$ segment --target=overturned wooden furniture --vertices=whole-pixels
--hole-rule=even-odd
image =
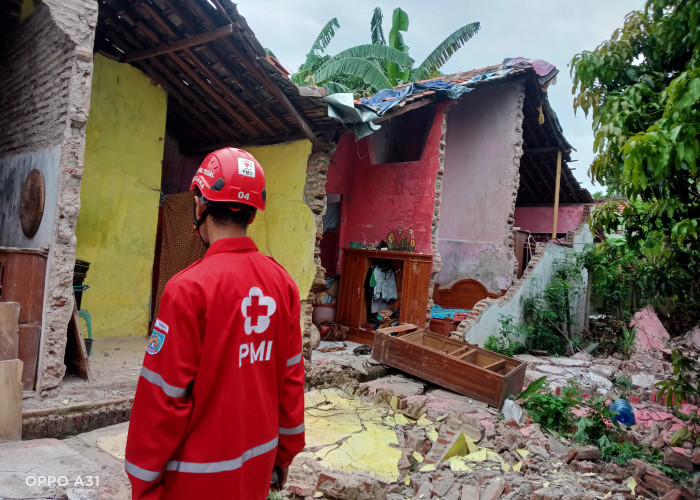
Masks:
[[[423,329],[399,336],[376,331],[372,355],[373,359],[469,397],[499,408],[509,394],[519,394],[522,390],[525,376],[526,364],[503,355],[429,331]]]

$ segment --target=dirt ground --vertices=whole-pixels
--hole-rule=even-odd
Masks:
[[[113,400],[133,396],[143,360],[147,338],[143,336],[121,338],[95,339],[89,359],[90,382],[83,380],[73,375],[66,376],[57,394],[42,398],[36,391],[23,391],[23,410],[58,407],[91,402]]]

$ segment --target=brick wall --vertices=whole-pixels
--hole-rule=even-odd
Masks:
[[[58,161],[46,167],[57,170],[55,189],[55,209],[48,212],[54,214],[48,260],[41,347],[37,389],[49,390],[59,386],[65,372],[64,359],[67,325],[73,308],[72,273],[75,256],[75,230],[80,204],[80,181],[82,174],[85,132],[89,109],[92,69],[92,51],[97,14],[97,2],[93,0],[43,0],[42,4],[26,20],[4,35],[2,42],[3,52],[0,58],[0,110],[0,169],[9,164],[7,160],[21,154],[30,155],[51,149],[58,149]]]

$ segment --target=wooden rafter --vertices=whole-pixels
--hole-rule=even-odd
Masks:
[[[125,54],[122,58],[122,62],[128,63],[161,55],[207,43],[233,34],[233,24],[227,25],[212,31],[192,36],[180,41],[140,51],[130,54]]]

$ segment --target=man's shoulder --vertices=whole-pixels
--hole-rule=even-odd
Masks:
[[[170,278],[166,286],[170,288],[175,287],[181,286],[191,281],[196,280],[196,275],[197,267],[201,265],[202,261],[201,259],[196,261],[184,269],[180,271]]]

